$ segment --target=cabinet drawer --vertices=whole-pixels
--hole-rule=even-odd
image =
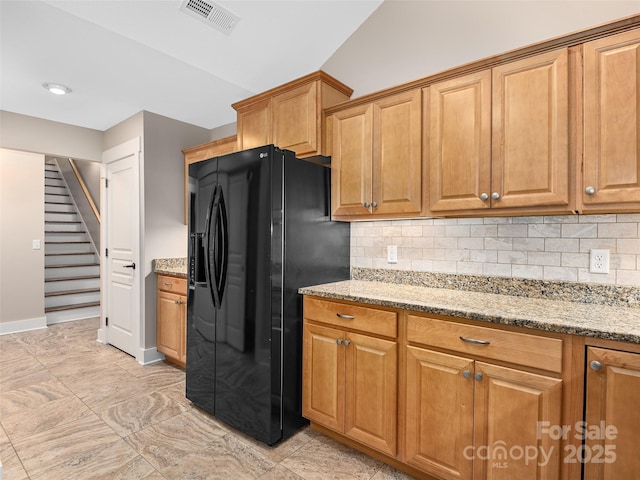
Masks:
[[[309,320],[351,329],[362,331],[368,333],[395,338],[397,335],[397,313],[371,308],[345,304],[329,301],[308,298],[304,298],[304,318]]]
[[[417,343],[477,356],[531,367],[558,373],[562,372],[562,339],[551,338],[465,324],[412,315],[407,316],[407,340],[412,343]]]
[[[174,293],[181,295],[186,295],[187,291],[187,282],[186,278],[177,277],[165,275],[157,275],[157,289],[164,291]]]

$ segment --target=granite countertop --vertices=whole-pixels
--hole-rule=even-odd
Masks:
[[[350,280],[301,288],[298,293],[332,299],[345,300],[368,304],[477,320],[500,324],[518,326],[568,334],[573,334],[599,338],[640,343],[640,308],[521,297],[510,295],[487,293],[374,281]]]
[[[187,277],[187,258],[166,258],[164,259],[157,259],[153,260],[152,265],[153,271],[156,273],[175,276],[185,278]]]

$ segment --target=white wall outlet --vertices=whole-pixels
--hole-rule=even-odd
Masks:
[[[41,247],[41,243],[39,239],[34,239],[32,243],[32,249],[37,250],[39,250]]]
[[[590,273],[601,273],[605,274],[609,273],[609,250],[605,249],[590,249],[590,267],[589,269]]]
[[[397,263],[398,261],[398,254],[397,245],[390,245],[388,246],[387,247],[387,263]]]

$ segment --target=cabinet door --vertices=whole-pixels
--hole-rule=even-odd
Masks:
[[[489,208],[491,202],[487,200],[491,191],[491,70],[486,70],[436,84],[425,89],[425,95],[429,102],[425,104],[426,115],[429,119],[429,166],[430,170],[429,189],[431,211],[448,211]],[[487,199],[480,199],[483,193],[487,195]]]
[[[375,215],[400,214],[420,214],[422,207],[422,176],[423,178],[421,139],[422,132],[421,121],[421,90],[417,89],[379,100],[374,103],[373,118],[373,175],[372,196],[369,201],[378,205],[372,210]]]
[[[181,361],[184,353],[184,325],[186,317],[185,310],[185,297],[177,294],[160,291],[158,291],[157,298],[157,349],[174,360]]]
[[[493,117],[491,207],[569,206],[569,150],[568,49],[561,49],[496,67],[493,71],[492,113]]]
[[[344,336],[340,330],[305,323],[303,337],[303,399],[302,412],[304,417],[339,432],[343,432],[344,420],[344,411],[345,349],[343,345],[337,343],[338,338],[343,340]]]
[[[345,337],[348,342],[345,346],[346,358],[345,369],[345,403],[345,434],[353,439],[391,456],[396,456],[397,432],[397,342],[348,332]]]
[[[588,347],[587,351],[586,402],[585,420],[588,431],[592,432],[586,440],[584,474],[585,480],[608,480],[637,478],[640,467],[639,447],[640,443],[640,416],[638,409],[640,402],[640,354]]]
[[[243,150],[273,143],[271,123],[272,119],[272,112],[271,99],[266,99],[251,105],[243,110],[238,112],[237,118],[238,124],[238,149]]]
[[[298,157],[316,153],[318,149],[318,135],[320,118],[319,114],[316,82],[311,82],[276,96],[272,100],[273,122],[273,143],[281,148],[294,151]]]
[[[585,210],[596,210],[599,205],[606,204],[624,209],[625,204],[635,204],[636,210],[640,203],[640,31],[635,30],[589,42],[584,45],[584,167],[582,197]],[[594,193],[590,195],[585,192],[588,187],[592,188]]]
[[[473,398],[474,394],[473,363],[470,359],[409,346],[406,350],[406,369],[405,462],[440,478],[448,480],[472,478],[472,457],[473,435]]]
[[[559,478],[560,454],[560,444],[556,436],[539,434],[539,426],[544,422],[551,427],[561,426],[562,388],[562,380],[480,362],[476,362],[474,437],[474,479],[508,480],[515,479],[523,480],[554,479]]]
[[[332,117],[333,138],[331,171],[332,189],[332,216],[368,215],[372,212],[371,207],[365,206],[370,204],[372,200],[372,163],[373,107],[370,103],[335,113]]]

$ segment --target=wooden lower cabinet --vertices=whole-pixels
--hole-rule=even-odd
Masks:
[[[397,367],[398,353],[396,341],[310,322],[305,318],[303,339],[303,415],[308,419],[389,456],[395,456],[397,451]]]
[[[640,354],[587,346],[585,429],[587,433],[583,450],[575,459],[584,461],[584,480],[613,480],[638,478],[640,470],[640,413],[638,409],[640,402]]]
[[[186,279],[158,274],[157,281],[157,312],[156,316],[157,324],[157,350],[165,355],[168,360],[181,366],[186,367]]]
[[[560,425],[562,400],[562,380],[477,361],[467,357],[452,355],[411,346],[406,349],[407,392],[406,396],[405,445],[406,462],[439,478],[450,480],[461,479],[520,479],[559,478],[559,441],[547,436],[538,437],[538,422],[547,422],[551,425]],[[541,453],[553,453],[548,460]]]

